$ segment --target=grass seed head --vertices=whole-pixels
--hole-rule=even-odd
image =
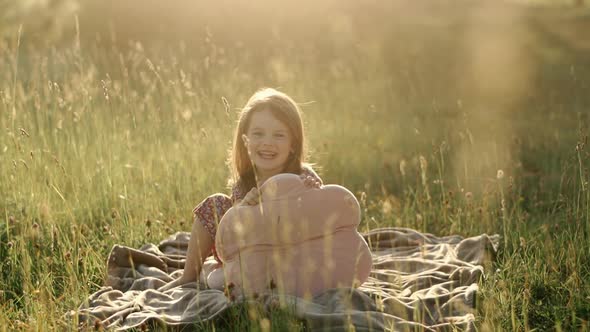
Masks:
[[[22,136],[30,137],[30,136],[27,131],[23,128],[19,128],[20,131]]]
[[[400,162],[399,166],[400,172],[403,178],[406,174],[406,169],[407,163],[403,158]]]
[[[527,244],[526,239],[524,237],[520,237],[519,240],[520,241],[520,245],[523,249],[526,248]]]
[[[222,96],[221,98],[223,103],[226,114],[228,117],[230,114],[230,105],[228,101],[225,97]]]

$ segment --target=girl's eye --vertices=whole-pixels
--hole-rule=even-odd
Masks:
[[[279,133],[274,135],[274,136],[278,138],[282,138],[286,135]]]
[[[260,132],[255,132],[251,134],[255,137],[261,137],[262,135],[262,133]]]

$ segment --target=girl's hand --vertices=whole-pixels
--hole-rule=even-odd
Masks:
[[[191,282],[191,280],[184,279],[182,275],[181,277],[169,282],[157,289],[158,291],[163,292],[187,283]]]
[[[300,177],[303,181],[306,188],[317,189],[321,187],[321,183],[315,179],[311,176],[302,174]]]
[[[240,203],[240,205],[247,205],[251,206],[256,205],[260,203],[260,198],[261,198],[258,190],[255,186],[247,193]]]

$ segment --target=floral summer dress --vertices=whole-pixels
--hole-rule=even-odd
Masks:
[[[239,186],[233,186],[231,196],[219,193],[214,194],[206,198],[193,209],[195,220],[201,223],[214,240],[216,235],[217,225],[225,213],[232,207],[234,203],[243,199],[247,193],[242,190]],[[321,183],[323,183],[321,179],[312,168],[308,166],[303,166],[301,175],[310,176]],[[214,247],[212,249],[213,255],[218,262],[220,262]]]

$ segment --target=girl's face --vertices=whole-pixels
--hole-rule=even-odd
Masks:
[[[292,135],[286,125],[275,117],[270,110],[266,109],[254,112],[251,116],[249,126],[246,131],[248,153],[252,162],[256,166],[257,175],[264,180],[274,175],[281,173],[285,166],[292,148]]]

